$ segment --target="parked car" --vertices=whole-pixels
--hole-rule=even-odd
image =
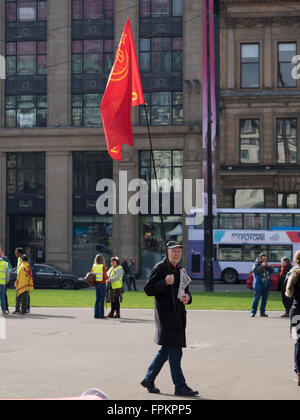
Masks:
[[[270,290],[275,291],[279,290],[278,289],[279,276],[281,269],[281,264],[271,264],[274,270],[274,272],[275,273],[271,274],[271,279],[273,286]],[[246,284],[249,289],[253,289],[253,274],[254,273],[250,272],[248,278],[246,282]]]
[[[63,289],[68,290],[79,289],[88,287],[87,283],[85,282],[83,278],[71,273],[62,272],[64,271],[56,266],[51,264],[34,264],[36,271],[36,279],[33,286],[37,289]],[[10,274],[10,281],[8,287],[10,288],[14,288],[14,284],[17,278],[17,268],[14,268]]]

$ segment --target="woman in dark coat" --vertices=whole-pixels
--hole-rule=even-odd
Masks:
[[[282,298],[282,302],[285,309],[285,313],[281,316],[282,318],[289,317],[289,313],[292,306],[293,300],[292,298],[288,298],[285,294],[287,273],[292,269],[292,265],[290,259],[287,257],[283,257],[281,260],[281,269],[279,277],[278,289],[281,293]]]
[[[155,324],[156,328],[155,337],[155,343],[161,346],[161,347],[148,369],[141,385],[147,388],[150,393],[159,393],[160,391],[155,387],[154,382],[165,362],[169,360],[171,374],[173,382],[175,386],[175,395],[190,396],[198,395],[198,391],[194,391],[187,386],[181,367],[182,348],[186,346],[186,337],[185,333],[186,325],[186,314],[185,305],[191,303],[192,299],[188,286],[180,301],[177,297],[180,281],[180,268],[179,264],[182,254],[182,245],[177,242],[171,241],[167,243],[168,257],[159,263],[154,267],[146,284],[144,289],[147,295],[155,297]]]

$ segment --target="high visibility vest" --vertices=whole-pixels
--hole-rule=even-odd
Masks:
[[[22,258],[20,257],[18,257],[17,268],[17,274],[19,271],[20,267],[22,263]]]
[[[0,285],[5,285],[6,283],[6,271],[8,267],[8,263],[2,260],[0,262]]]
[[[112,281],[111,282],[112,289],[117,289],[122,288],[123,284],[122,280],[124,273],[124,271],[121,265],[120,265],[115,268],[111,267],[110,268],[107,273],[109,277],[109,278],[113,280],[116,276],[119,271],[122,270],[122,275],[118,281]]]
[[[103,280],[103,264],[94,264],[93,267],[93,272],[96,276],[96,282],[102,282]]]

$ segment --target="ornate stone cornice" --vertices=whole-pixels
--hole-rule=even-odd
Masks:
[[[272,17],[268,16],[262,17],[264,16],[250,17],[237,17],[229,16],[224,18],[225,24],[231,27],[255,27],[253,26],[261,27],[267,25],[285,26],[300,25],[300,13],[299,15],[289,16],[274,16]]]

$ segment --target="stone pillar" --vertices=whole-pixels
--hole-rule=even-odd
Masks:
[[[202,89],[202,12],[202,2],[196,2],[193,0],[185,0],[183,3],[183,47],[184,54],[183,73],[184,110],[184,123],[199,123],[202,119],[202,97],[201,93]]]
[[[0,2],[0,56],[5,57],[5,2],[3,1],[4,2]],[[0,128],[5,126],[5,80],[0,78]],[[1,63],[4,60],[0,57]]]
[[[48,94],[47,98],[48,104],[48,113],[47,118],[48,122],[48,126],[62,126],[71,125],[71,9],[71,0],[52,0],[48,2],[48,77],[47,81],[48,87]]]
[[[272,63],[273,56],[272,51],[273,53],[272,44],[272,31],[271,33],[272,28],[271,24],[266,24],[264,28],[265,32],[264,37],[265,37],[264,42],[264,61],[261,65],[263,69],[264,79],[264,84],[263,88],[267,89],[271,89],[273,84],[272,82],[273,78]],[[262,57],[262,52],[261,55]]]
[[[6,153],[0,152],[0,181],[1,179],[0,186],[0,245],[4,246],[5,248],[5,252],[8,253],[6,246],[6,192]]]
[[[113,252],[117,254],[120,258],[122,260],[124,256],[136,257],[138,266],[139,248],[139,215],[131,215],[128,209],[128,204],[130,197],[133,193],[128,193],[128,185],[131,180],[138,177],[138,152],[133,148],[129,146],[123,146],[123,162],[116,162],[114,169],[114,179],[116,184],[117,198],[117,213],[113,218]],[[122,199],[120,201],[120,194],[122,195]]]
[[[46,157],[46,191],[47,195],[46,204],[46,261],[57,265],[66,270],[71,270],[72,242],[72,156],[71,152],[61,152],[47,152]]]
[[[235,33],[234,22],[233,22],[228,23],[227,37],[228,35],[227,42],[227,88],[230,89],[235,89],[236,87],[236,81],[235,77],[236,73],[235,47]]]
[[[202,179],[202,165],[200,164],[201,160],[202,150],[202,138],[201,133],[192,133],[185,136],[184,143],[183,168],[183,180],[192,179],[193,184],[192,205],[195,206],[196,204],[196,179]],[[187,268],[188,259],[187,261],[188,253],[187,249],[188,239],[188,226],[187,222],[188,214],[184,211],[189,209],[185,209],[185,201],[184,203],[186,193],[183,187],[183,194],[182,217],[183,239],[183,243],[185,247],[183,254],[183,265]]]

